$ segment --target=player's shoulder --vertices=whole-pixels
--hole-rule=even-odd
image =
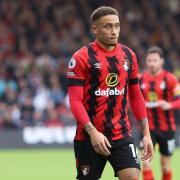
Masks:
[[[79,59],[77,60],[87,58],[88,53],[87,46],[85,45],[79,49],[73,54],[73,58],[77,59],[75,58]]]
[[[131,55],[135,55],[135,53],[131,48],[126,45],[122,43],[118,43],[121,48],[126,51],[129,51]]]
[[[138,61],[137,58],[136,54],[131,48],[124,44],[120,43],[119,44],[119,45],[124,53],[126,54],[127,58],[131,61],[132,61],[133,64],[137,64]]]
[[[149,76],[149,74],[145,71],[140,73],[139,74],[139,79],[143,80],[148,78]]]
[[[81,66],[82,67],[86,66],[87,58],[88,60],[87,53],[87,48],[88,47],[84,46],[82,47],[73,54],[72,57],[69,62],[69,68],[71,68],[71,69],[75,67],[75,66],[77,67]]]
[[[138,76],[139,79],[143,79],[144,74],[143,73],[139,73]]]
[[[177,77],[172,73],[166,70],[164,70],[166,77],[169,81],[173,80],[172,81],[174,80],[177,81]]]

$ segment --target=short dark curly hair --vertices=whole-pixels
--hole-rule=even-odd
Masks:
[[[102,6],[94,10],[92,14],[91,15],[91,22],[93,23],[97,20],[104,16],[109,15],[115,15],[119,16],[119,14],[117,10],[111,7],[107,6]]]

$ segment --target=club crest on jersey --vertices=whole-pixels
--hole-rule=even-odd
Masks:
[[[86,165],[82,165],[84,166],[81,166],[81,170],[83,175],[85,176],[89,173],[90,169],[90,167]]]
[[[71,69],[75,67],[76,63],[76,60],[73,58],[72,58],[69,63],[69,68],[71,68]]]
[[[160,88],[163,89],[167,88],[166,87],[166,85],[165,81],[162,81],[160,84]]]
[[[140,87],[142,88],[140,89],[145,89],[146,88],[146,84],[142,83]]]
[[[130,61],[128,59],[124,59],[123,64],[124,70],[127,71],[129,70],[130,65]]]

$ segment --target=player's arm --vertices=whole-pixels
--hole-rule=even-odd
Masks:
[[[175,99],[171,102],[167,102],[169,101],[162,100],[158,102],[159,106],[164,110],[179,109],[180,109],[180,85],[176,77],[175,76],[171,76],[171,79],[169,80],[171,84],[170,83],[170,88],[173,94],[174,98]]]
[[[153,157],[154,152],[152,142],[150,135],[148,122],[145,104],[144,99],[141,92],[138,80],[138,68],[137,59],[135,53],[131,52],[132,60],[133,60],[131,72],[129,79],[129,99],[131,107],[132,110],[135,117],[138,121],[142,131],[143,137],[143,149],[142,160],[146,160],[148,159],[151,161]]]
[[[82,127],[86,130],[89,135],[96,129],[92,123],[91,122],[88,115],[86,110],[83,104],[83,87],[81,86],[69,86],[68,89],[69,98],[70,106],[71,110],[75,117],[75,118]]]
[[[164,100],[160,100],[158,103],[158,104],[162,109],[166,111],[167,110],[171,110],[172,108],[172,110],[176,109],[180,109],[180,98],[177,99],[172,102],[169,102]]]
[[[131,108],[136,119],[137,119],[142,131],[143,137],[143,148],[142,160],[146,160],[148,159],[151,161],[153,157],[154,150],[153,149],[152,141],[150,135],[148,122],[146,110],[144,99],[141,92],[139,85],[140,84],[136,84],[132,85],[129,85],[129,97]]]
[[[88,115],[86,110],[83,104],[83,87],[79,86],[69,86],[68,89],[70,105],[71,110],[74,115],[76,119],[88,133],[91,139],[91,142],[94,149],[97,153],[107,156],[111,154],[110,153],[108,149],[108,147],[112,147],[111,146],[109,142],[105,136],[101,133],[97,131],[97,130],[91,122]]]
[[[82,61],[80,61],[79,57],[73,57],[73,60],[70,61],[69,68],[67,73],[68,83],[68,90],[70,105],[71,110],[75,117],[75,118],[80,125],[86,130],[89,135],[90,136],[92,145],[97,153],[101,154],[106,156],[110,154],[108,147],[110,147],[109,141],[107,139],[102,133],[98,132],[94,126],[91,122],[86,110],[83,104],[83,89],[85,78],[85,69],[82,63]]]

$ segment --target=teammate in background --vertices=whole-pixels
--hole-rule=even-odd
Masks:
[[[180,109],[180,87],[179,83],[177,79],[174,75],[167,71],[163,70],[164,58],[163,52],[161,48],[154,46],[149,48],[147,52],[146,59],[147,71],[141,76],[140,81],[141,88],[144,98],[146,102],[147,112],[150,130],[152,140],[154,145],[157,143],[159,145],[159,149],[161,156],[161,160],[162,180],[172,180],[172,172],[170,163],[171,159],[171,154],[172,156],[175,146],[175,140],[174,138],[176,127],[172,109]],[[143,176],[144,180],[154,180],[154,176],[149,163],[145,161],[143,165]]]
[[[97,180],[100,178],[107,161],[109,161],[114,170],[115,176],[118,176],[122,180],[139,180],[140,162],[134,143],[131,131],[131,124],[128,118],[127,111],[127,98],[129,97],[132,109],[138,121],[141,126],[143,135],[144,151],[141,157],[143,160],[152,159],[153,153],[153,146],[150,136],[145,105],[138,82],[138,67],[135,53],[127,47],[117,42],[119,37],[120,25],[118,13],[114,8],[102,6],[94,11],[91,16],[92,24],[92,30],[96,37],[95,41],[83,47],[74,54],[69,64],[69,68],[67,73],[68,83],[68,89],[71,109],[77,121],[77,129],[75,137],[74,146],[77,170],[77,179],[82,180]]]

